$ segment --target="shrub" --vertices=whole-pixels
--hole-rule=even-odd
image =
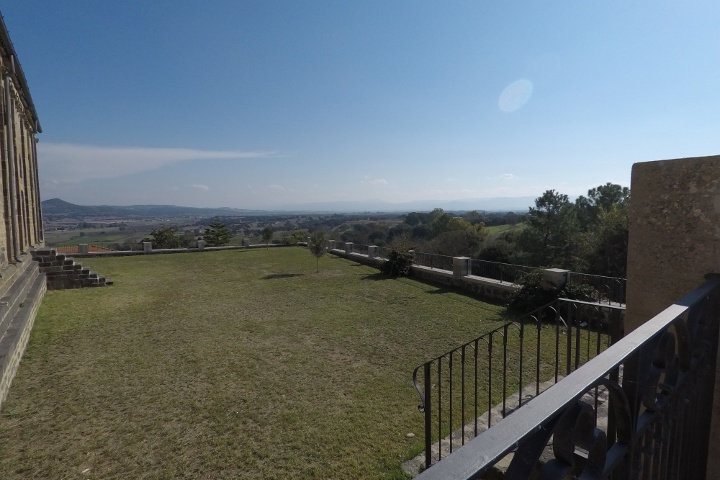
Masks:
[[[543,269],[537,269],[521,277],[517,283],[522,287],[512,297],[509,303],[508,310],[515,313],[528,313],[559,298],[566,298],[587,301],[593,301],[593,296],[594,290],[592,286],[584,284],[569,282],[561,289],[554,288],[543,283]]]
[[[388,261],[382,266],[382,272],[392,277],[407,276],[413,261],[413,256],[410,252],[413,248],[407,239],[402,237],[395,241],[388,255]]]

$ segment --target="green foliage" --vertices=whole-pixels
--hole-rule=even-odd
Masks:
[[[267,227],[264,227],[261,234],[262,234],[262,240],[267,244],[269,244],[272,239],[274,231],[273,230],[270,226],[265,226]]]
[[[537,269],[525,275],[517,282],[522,287],[512,297],[508,307],[509,311],[520,314],[530,312],[559,298],[565,298],[589,301],[593,301],[593,289],[590,285],[578,284],[569,282],[562,289],[558,289],[543,282],[543,269]]]
[[[173,227],[167,227],[163,228],[157,229],[151,232],[152,239],[151,240],[153,248],[164,249],[180,248],[180,241],[177,235],[177,230]]]
[[[232,235],[224,223],[217,221],[210,224],[205,230],[203,238],[207,243],[207,246],[213,247],[225,245],[229,243]]]
[[[287,237],[287,243],[290,244],[296,244],[299,242],[303,242],[307,241],[308,234],[306,231],[302,230],[297,230],[293,232]]]
[[[392,277],[407,276],[413,261],[413,256],[409,251],[414,249],[406,237],[402,237],[397,239],[388,255],[388,261],[382,266],[382,272]]]
[[[312,255],[316,257],[316,273],[319,273],[319,260],[326,252],[326,248],[325,246],[326,242],[325,231],[317,230],[312,234],[310,238],[310,242],[308,246],[310,251]]]

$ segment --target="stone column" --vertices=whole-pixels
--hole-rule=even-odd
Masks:
[[[336,241],[334,240],[328,240],[328,249],[331,250],[336,249]]]
[[[353,253],[353,249],[354,245],[353,242],[346,242],[345,245],[345,253],[348,254]]]
[[[686,293],[703,283],[705,273],[720,272],[720,156],[636,163],[632,171],[627,279],[627,306],[625,332],[630,332],[679,299]],[[717,368],[708,466],[706,478],[720,478],[720,443],[712,440],[720,437],[720,368]]]
[[[88,254],[88,244],[79,244],[78,247],[79,253],[82,254]]]
[[[377,258],[378,252],[378,247],[374,245],[372,245],[368,247],[368,257],[371,259]]]
[[[457,278],[462,277],[469,275],[470,271],[470,257],[453,257],[453,277]]]
[[[149,242],[145,241],[147,242],[142,242],[143,244],[143,251],[147,253],[152,251],[152,242]]]
[[[206,245],[206,241],[204,240],[199,240],[198,239],[197,244],[198,249],[204,249]]]

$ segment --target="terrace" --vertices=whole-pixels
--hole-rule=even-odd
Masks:
[[[111,478],[280,478],[404,478],[399,464],[423,449],[422,423],[418,421],[416,396],[408,375],[419,362],[505,322],[502,307],[409,279],[387,280],[375,269],[329,255],[320,260],[320,274],[315,274],[315,258],[302,247],[213,251],[184,255],[154,255],[83,259],[83,264],[115,279],[113,288],[49,291],[44,298],[28,348],[0,414],[0,478],[55,478],[78,477]]]

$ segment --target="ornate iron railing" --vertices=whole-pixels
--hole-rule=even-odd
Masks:
[[[535,478],[550,479],[572,478],[603,479],[705,478],[715,376],[720,308],[720,277],[713,275],[703,284],[569,375],[529,404],[468,443],[462,450],[420,474],[416,480],[479,478],[507,455],[513,454],[504,478],[521,479]],[[605,391],[608,398],[607,408],[601,408],[599,397]]]
[[[515,322],[509,322],[489,332],[419,366],[413,371],[413,381],[422,401],[418,408],[424,415],[425,444],[424,463],[426,468],[433,464],[526,403],[563,377],[594,357],[622,336],[623,308],[561,299],[534,311]]]

